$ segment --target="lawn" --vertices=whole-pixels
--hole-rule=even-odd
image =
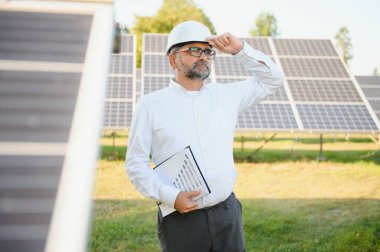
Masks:
[[[335,153],[336,158],[326,162],[316,162],[315,157],[305,159],[301,158],[276,160],[267,162],[249,163],[237,163],[238,177],[235,192],[243,204],[243,217],[247,251],[350,251],[354,252],[367,251],[380,251],[380,168],[377,164],[378,155],[374,148],[368,150],[364,148],[359,150],[366,152],[367,157],[353,159],[349,162]],[[94,195],[92,230],[89,245],[89,251],[160,251],[156,231],[157,209],[153,201],[143,198],[128,181],[122,161],[108,161],[104,159],[98,162]],[[274,156],[276,156],[276,150],[272,150]],[[360,140],[358,144],[364,144]]]

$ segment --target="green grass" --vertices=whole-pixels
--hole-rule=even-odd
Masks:
[[[256,153],[251,149],[247,149],[242,152],[240,148],[234,148],[234,158],[237,163],[245,162],[264,163],[269,163],[289,161],[311,161],[316,160],[319,155],[319,150],[307,150],[275,149],[268,149],[264,148]],[[364,162],[380,164],[380,151],[372,150],[324,150],[323,155],[328,161],[340,163],[353,163],[359,160]],[[101,146],[101,159],[106,160],[125,160],[126,150],[126,146]]]
[[[243,152],[239,149],[234,148],[234,160],[239,163],[242,162],[266,163],[270,163],[290,161],[312,161],[317,160],[317,157],[319,157],[319,150],[294,150],[262,149],[256,153],[252,150],[246,150]],[[331,162],[342,163],[354,163],[360,161],[364,162],[380,164],[380,151],[366,150],[355,151],[355,150],[326,150],[321,153],[325,159]]]
[[[234,191],[243,203],[243,222],[245,233],[247,251],[263,252],[270,251],[296,251],[380,252],[380,167],[370,162],[358,161],[352,164],[328,162],[287,162],[278,163],[238,164],[238,180]],[[142,197],[129,182],[125,173],[123,162],[107,161],[101,160],[98,165],[96,180],[92,229],[89,251],[126,251],[137,252],[159,251],[159,244],[156,231],[157,208],[153,202]]]
[[[340,251],[344,252],[353,251],[380,251],[380,204],[378,200],[350,199],[323,199],[301,200],[265,199],[267,200],[243,200],[244,209],[243,210],[244,227],[246,235],[247,247],[247,251]],[[370,214],[366,213],[368,209],[376,211]],[[358,215],[353,216],[354,212]]]
[[[94,203],[94,216],[90,251],[159,251],[158,247],[158,240],[155,231],[155,226],[154,219],[156,207],[150,202],[142,200],[96,200]]]
[[[235,162],[240,163],[248,162],[261,163],[271,163],[291,161],[315,161],[320,155],[319,134],[287,134],[283,133],[279,134],[269,142],[264,141],[271,137],[271,133],[263,133],[260,137],[256,137],[251,133],[245,133],[244,138],[244,144],[241,143],[242,139],[241,135],[236,134],[234,144],[234,154]],[[354,135],[347,139],[344,134],[325,134],[323,141],[323,149],[322,156],[328,161],[338,163],[354,163],[359,160],[364,162],[371,163],[380,164],[380,144],[374,142],[374,136],[358,135]],[[101,143],[101,160],[125,160],[127,141],[127,136],[126,132],[119,132],[113,140],[108,134],[103,135]]]
[[[330,200],[322,199],[302,200],[266,199],[248,200],[242,200],[243,208],[243,218],[247,251],[293,251],[336,251],[349,252],[380,251],[380,200],[350,199],[338,199]],[[90,247],[90,251],[159,251],[159,243],[156,232],[157,209],[150,201],[138,200],[95,200],[95,216]]]

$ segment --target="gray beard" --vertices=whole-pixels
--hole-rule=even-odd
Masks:
[[[188,71],[186,74],[186,77],[193,80],[202,80],[202,81],[208,78],[210,74],[210,68],[205,61],[196,61]],[[199,66],[202,66],[202,69],[198,69]],[[202,65],[206,66],[204,70]]]

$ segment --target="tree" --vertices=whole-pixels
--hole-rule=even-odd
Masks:
[[[265,12],[261,12],[257,18],[255,22],[255,27],[250,30],[249,33],[253,36],[269,36],[274,37],[280,34],[277,25],[277,20],[273,14]]]
[[[164,0],[163,4],[155,16],[135,16],[135,24],[132,28],[132,32],[136,34],[137,38],[137,67],[141,66],[142,35],[142,33],[169,33],[174,26],[182,22],[189,20],[194,20],[198,21],[202,23],[210,28],[211,32],[215,34],[215,29],[209,18],[205,14],[202,9],[197,7],[193,0]]]
[[[373,71],[373,76],[379,76],[379,69],[376,67]]]
[[[343,57],[343,59],[346,65],[348,65],[348,61],[352,59],[353,58],[352,51],[352,45],[351,40],[348,29],[347,27],[341,27],[335,37],[336,41],[337,44],[340,50]]]
[[[126,26],[116,22],[114,25],[114,40],[113,53],[119,53],[120,51],[121,39],[121,35],[128,33],[130,32]]]

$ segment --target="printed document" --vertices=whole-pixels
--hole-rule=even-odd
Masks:
[[[177,188],[182,191],[191,191],[200,190],[201,192],[199,195],[193,198],[194,201],[197,201],[211,192],[195,159],[191,150],[190,145],[184,149],[169,158],[162,163],[156,166],[154,170],[164,184],[173,186]],[[163,203],[157,203],[160,209],[163,217],[175,211],[175,209]]]

